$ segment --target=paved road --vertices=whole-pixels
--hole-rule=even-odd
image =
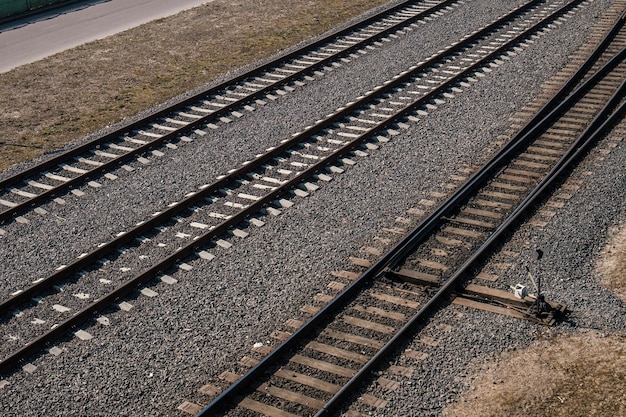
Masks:
[[[132,28],[146,22],[173,14],[214,0],[107,0],[99,2],[88,2],[76,4],[38,16],[32,16],[23,20],[0,26],[0,73],[28,63],[33,62],[61,51]]]

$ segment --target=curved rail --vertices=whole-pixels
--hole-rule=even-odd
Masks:
[[[246,210],[226,221],[188,245],[147,269],[133,279],[128,281],[106,296],[76,314],[41,337],[25,346],[0,363],[0,372],[5,372],[30,355],[35,353],[71,329],[75,328],[94,314],[175,264],[182,259],[193,254],[196,250],[211,243],[212,239],[228,231],[252,213],[258,212],[272,200],[297,186],[304,178],[312,176],[322,169],[362,143],[368,138],[387,128],[399,118],[406,116],[417,107],[417,102],[408,105],[364,134],[358,139],[340,148],[324,161],[313,165],[297,177],[278,187],[261,200],[253,204]],[[352,106],[352,110],[401,85],[402,80],[407,80],[419,70],[435,62],[433,58],[427,64],[417,67],[360,100]],[[511,13],[479,32],[472,35],[463,43],[450,50],[456,50],[478,39],[499,25],[540,2],[533,1]],[[578,2],[574,1],[554,13],[543,21],[533,26],[522,35],[512,40],[499,50],[487,55],[486,60],[492,59],[508,47],[539,28],[547,21],[566,12]],[[431,99],[477,69],[481,64],[476,62],[462,73],[450,79],[439,88],[423,97],[419,104]],[[342,109],[325,121],[297,136],[309,137],[338,121],[350,113],[348,109]],[[49,287],[59,280],[79,271],[84,266],[79,259],[77,263],[65,268],[52,278],[36,285],[40,288]],[[28,301],[33,293],[19,294],[2,306],[6,310],[17,303]],[[260,165],[277,156],[272,153],[257,158],[254,162]],[[187,197],[196,201],[208,196],[210,191],[202,191]],[[226,177],[231,181],[241,177],[245,171],[239,170]],[[218,190],[223,183],[219,182],[205,189]],[[288,149],[288,144],[283,144],[274,151],[283,152]],[[106,245],[110,251],[119,245],[119,241]],[[179,202],[172,210],[182,209],[183,205]],[[123,236],[124,240],[134,238],[128,233]]]
[[[338,411],[344,406],[346,401],[371,374],[399,346],[405,342],[407,335],[431,310],[445,301],[457,285],[462,285],[461,281],[477,263],[494,245],[503,234],[511,229],[554,184],[564,172],[572,167],[575,162],[589,147],[596,140],[612,126],[621,120],[626,113],[626,102],[622,102],[614,111],[615,101],[623,100],[626,89],[626,80],[615,93],[609,102],[596,117],[589,127],[551,171],[519,206],[453,275],[446,282],[438,291],[372,359],[314,416],[318,417],[329,415]],[[389,268],[393,268],[393,263],[389,263]]]
[[[252,169],[270,162],[298,144],[338,123],[357,109],[362,108],[411,79],[426,69],[435,65],[446,57],[461,50],[492,31],[499,26],[541,2],[541,0],[533,0],[473,34],[462,42],[434,56],[422,64],[394,79],[382,88],[364,96],[278,146],[218,180],[209,186],[193,193],[180,202],[118,237],[35,284],[0,303],[0,315],[5,314],[17,305],[26,302],[34,296],[81,270],[119,247],[128,243],[216,192],[229,184],[245,177]],[[381,122],[350,144],[342,147],[323,161],[310,167],[290,183],[284,184],[260,203],[254,205],[260,209],[272,199],[294,187],[305,178],[311,177],[327,165],[334,162],[369,138],[393,125],[397,119],[409,115],[414,109],[435,98],[481,66],[485,62],[497,56],[504,47],[489,54],[483,61],[474,64],[461,73],[443,83],[410,105]],[[224,223],[200,239],[196,243],[178,252],[178,259],[191,254],[195,248],[205,244],[218,233],[223,233],[254,211],[248,210],[245,214]],[[526,32],[531,32],[542,26],[540,21]],[[507,44],[514,44],[524,37],[520,35]],[[159,268],[164,269],[172,263],[160,263]],[[559,13],[565,13],[571,5],[561,9]]]
[[[564,88],[571,88],[571,83],[567,83],[541,111],[547,114],[525,126],[504,148],[433,213],[358,278],[275,349],[198,413],[197,416],[219,415],[234,406],[234,398],[239,398],[252,390],[262,376],[284,363],[291,352],[305,340],[320,332],[320,327],[352,300],[370,282],[401,263],[440,223],[440,219],[447,216],[466,201],[469,195],[473,193],[493,175],[511,156],[515,154],[564,109],[570,106],[595,83],[626,58],[625,48],[568,96]],[[624,115],[625,110],[623,102],[614,112],[616,102],[624,99],[624,82],[608,103],[596,116],[593,121],[544,179],[536,186],[522,203],[489,237],[480,247],[445,283],[437,292],[393,337],[384,347],[361,368],[340,391],[317,412],[316,416],[329,415],[340,410],[348,398],[371,373],[405,338],[406,333],[434,307],[449,296],[451,291],[459,284],[460,279],[506,230],[510,228],[554,182],[558,177],[601,133]],[[572,79],[580,79],[589,68],[588,60]],[[623,25],[623,15],[618,25]]]

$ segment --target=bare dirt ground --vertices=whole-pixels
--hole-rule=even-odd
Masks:
[[[613,292],[624,301],[626,301],[626,223],[620,227],[616,227],[611,231],[613,236],[610,242],[603,250],[603,256],[598,265],[598,269],[603,278],[602,284]]]
[[[284,0],[218,0],[213,3],[153,22],[112,37],[69,50],[0,75],[0,171],[17,162],[26,161],[63,146],[83,136],[213,80],[229,71],[257,61],[291,45],[321,33],[373,7],[384,4],[387,0],[301,0],[296,2]],[[464,400],[444,412],[446,416],[468,417],[477,416],[626,416],[626,336],[585,332],[575,336],[551,337],[540,341],[527,350],[510,352],[499,360],[499,365],[476,378],[473,389],[467,393]],[[607,287],[626,300],[626,224],[606,248],[598,269]]]

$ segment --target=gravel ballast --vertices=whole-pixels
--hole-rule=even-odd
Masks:
[[[439,190],[460,168],[485,161],[491,144],[510,126],[507,119],[541,91],[539,86],[568,62],[569,57],[583,42],[610,2],[598,0],[585,4],[574,15],[465,90],[358,162],[307,198],[294,198],[296,204],[243,239],[232,238],[233,248],[212,250],[217,257],[213,261],[189,260],[192,270],[171,273],[177,284],[153,283],[157,297],[136,296],[126,301],[134,306],[128,313],[115,308],[105,314],[112,324],[83,327],[95,337],[91,341],[67,340],[57,346],[65,350],[60,356],[43,355],[32,362],[38,367],[33,374],[21,371],[6,379],[9,384],[0,390],[0,407],[7,416],[50,415],[182,415],[176,408],[182,401],[208,402],[196,391],[224,371],[231,370],[256,342],[268,342],[270,333],[291,318],[301,318],[300,310],[333,279],[329,271],[345,268],[362,246],[374,245],[374,237],[431,192]],[[3,294],[15,290],[118,233],[281,140],[453,42],[522,2],[482,0],[462,5],[359,58],[233,122],[172,151],[146,165],[135,163],[132,174],[119,169],[117,181],[102,180],[102,188],[87,189],[84,197],[67,196],[67,205],[48,204],[47,215],[28,214],[29,224],[14,223],[4,228],[0,289]],[[583,187],[544,230],[521,230],[523,242],[548,249],[543,268],[550,295],[575,308],[572,322],[558,327],[565,333],[578,327],[624,331],[624,304],[586,277],[592,276],[593,260],[606,241],[606,229],[625,220],[624,172],[613,168],[624,164],[623,141],[586,179]],[[456,329],[416,372],[410,384],[402,383],[402,390],[375,394],[391,401],[378,415],[434,416],[468,386],[464,376],[511,347],[523,347],[532,340],[537,327],[508,318],[489,315],[457,308],[440,314]],[[522,269],[511,270],[511,282]],[[421,398],[418,405],[403,398]]]

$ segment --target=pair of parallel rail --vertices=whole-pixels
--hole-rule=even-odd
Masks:
[[[458,0],[428,1],[406,1],[341,31],[323,38],[307,46],[216,86],[208,89],[109,133],[60,154],[46,161],[0,181],[0,225],[11,221],[18,215],[104,175],[112,178],[110,172],[121,166],[133,170],[127,163],[138,160],[145,162],[150,152],[162,153],[159,149],[166,147],[176,147],[176,142],[188,140],[187,135],[200,131],[202,135],[205,129],[217,128],[220,124],[229,123],[280,95],[293,90],[324,70],[341,64],[343,60],[375,48],[385,39],[399,31],[410,29],[424,19],[442,15],[457,5]]]
[[[208,258],[212,256],[206,249],[216,245],[227,245],[223,238],[229,234],[242,235],[241,225],[263,225],[260,214],[278,214],[280,209],[292,203],[284,197],[294,194],[303,196],[317,187],[312,180],[323,181],[353,163],[349,156],[358,156],[379,146],[402,118],[420,116],[448,94],[465,85],[464,74],[473,74],[499,56],[497,52],[506,53],[527,36],[540,30],[554,6],[540,1],[532,1],[397,77],[374,91],[368,93],[307,129],[214,182],[188,194],[184,200],[172,204],[165,209],[88,253],[81,254],[74,262],[60,266],[50,275],[36,280],[30,287],[18,290],[0,303],[0,313],[4,318],[7,334],[20,334],[23,340],[32,340],[16,352],[1,352],[5,358],[0,364],[0,372],[20,364],[24,360],[134,290],[157,277],[167,280],[166,271],[178,268],[185,258],[197,256]],[[121,271],[131,265],[136,268],[144,268],[143,272],[129,279],[121,275],[107,284],[117,286],[112,292],[98,282],[100,278],[98,265],[113,263],[122,264]],[[47,322],[51,306],[62,313],[79,311],[41,336],[36,323]],[[191,239],[190,243],[175,251],[171,251],[172,241],[180,237]],[[557,11],[557,17],[565,14],[579,2],[573,2]],[[501,45],[499,49],[489,45],[483,47],[484,38],[493,39]],[[510,22],[517,17],[524,22],[512,29]],[[82,300],[71,294],[91,294],[90,298]],[[36,324],[25,329],[28,320]],[[149,259],[161,259],[151,264]]]
[[[563,178],[595,142],[623,120],[626,110],[626,52],[623,29],[624,17],[623,13],[604,41],[574,75],[518,134],[492,159],[400,242],[373,263],[338,295],[293,332],[275,335],[284,341],[261,359],[244,375],[225,372],[222,378],[235,382],[196,415],[201,416],[229,415],[229,409],[240,413],[246,410],[273,417],[315,416],[334,415],[345,411],[366,383],[385,368],[390,356],[415,336],[418,327],[424,326],[431,314],[457,297],[463,298],[458,304],[472,306],[476,301],[507,305],[533,321],[551,325],[564,308],[556,303],[536,306],[542,300],[526,299],[513,306],[495,291],[482,291],[470,282],[471,271],[489,252],[503,235],[516,227]],[[452,252],[455,247],[457,254],[451,257],[445,256],[447,264],[424,259],[424,254]],[[219,388],[205,385],[204,392],[214,394]]]
[[[421,117],[508,57],[517,46],[569,12],[581,2],[575,1],[560,8],[542,1],[532,1],[376,89],[236,170],[195,192],[130,230],[27,288],[19,291],[0,304],[0,313],[9,327],[20,327],[26,313],[35,318],[37,306],[31,301],[59,285],[75,285],[89,275],[89,270],[105,258],[122,258],[144,242],[159,239],[162,231],[192,237],[195,231],[203,231],[191,243],[149,266],[140,274],[121,283],[114,291],[103,293],[96,302],[89,302],[76,314],[15,352],[8,353],[0,364],[0,373],[10,372],[29,358],[149,281],[180,265],[185,258],[196,256],[210,258],[207,247],[228,244],[221,239],[228,234],[243,235],[242,225],[264,225],[259,214],[276,214],[291,203],[286,197],[294,194],[304,196],[317,188],[315,181],[326,181],[352,163],[351,158],[374,150],[394,134],[399,124]],[[564,110],[555,104],[568,96],[567,106],[580,99],[599,78],[608,80],[623,59],[622,51],[582,84],[590,68],[611,44],[608,39],[582,69],[546,107],[488,164],[393,250],[374,264],[330,304],[325,307],[236,384],[223,393],[203,414],[212,413],[215,408],[221,409],[236,396],[258,383],[257,376],[276,365],[275,360],[303,343],[300,337],[313,334],[312,328],[327,320],[327,314],[337,314],[339,304],[353,299],[362,288],[373,288],[381,274],[436,282],[439,288],[433,298],[416,290],[416,297],[427,297],[406,305],[405,318],[418,311],[399,331],[408,330],[426,312],[454,289],[460,276],[481,254],[471,255],[460,271],[448,277],[418,270],[419,260],[405,260],[430,235],[434,241],[463,247],[476,245],[488,236],[483,251],[531,205],[567,165],[557,153],[573,158],[586,149],[579,141],[593,141],[602,117],[613,123],[622,116],[622,107],[614,110],[622,92],[589,124],[587,131],[557,146],[531,142],[539,132],[548,131],[554,116]],[[114,160],[115,166],[184,134],[174,126],[183,125],[171,117],[173,112],[186,119],[185,133],[226,116],[281,87],[285,87],[330,62],[296,53],[293,58],[303,71],[290,73],[299,69],[276,70],[276,66],[260,69],[268,73],[252,81],[243,75],[237,86],[230,88],[219,87],[152,118],[150,122],[153,130],[145,130],[146,122],[134,124],[103,139],[108,147],[126,152],[122,158],[99,155]],[[506,192],[490,190],[494,199],[485,206],[468,206],[470,195],[477,193],[494,173],[503,170],[508,177],[490,184],[509,181]],[[52,166],[70,173],[86,168],[66,169],[67,158],[84,158],[82,149],[26,173],[13,181],[45,184],[39,179],[31,179],[36,171],[49,179]],[[319,414],[334,410],[368,371],[352,373],[350,388],[335,389],[331,401],[326,398]],[[374,367],[403,333],[394,333],[381,351],[361,360]],[[63,180],[68,188],[111,169],[80,160],[84,164],[96,167],[75,183]],[[471,244],[448,234],[451,229],[461,230],[458,224],[470,225]],[[383,310],[358,302],[358,315],[379,314]],[[365,45],[354,46],[357,39],[349,39],[337,56],[352,53]],[[39,198],[43,201],[59,193],[58,189],[45,197],[28,198],[26,204],[6,216],[7,220]],[[524,169],[504,168],[513,155],[527,162]],[[450,7],[449,2],[441,2],[427,12],[415,10],[410,19],[418,19],[421,13],[438,13],[440,7]],[[113,139],[140,145],[141,151],[119,149],[126,145],[111,146]],[[522,204],[515,206],[504,196],[515,191],[525,196]],[[377,39],[399,29],[393,25],[381,28],[372,38]],[[271,80],[269,73],[282,73],[280,80],[263,86],[258,79]],[[399,295],[382,296],[382,302],[399,301]],[[155,140],[138,144],[137,134]],[[411,273],[403,273],[399,266],[406,261]],[[613,37],[619,34],[622,18],[612,31]],[[364,318],[350,316],[353,323],[364,324]],[[3,188],[15,186],[10,179],[0,184]],[[241,89],[257,89],[243,98]],[[198,99],[208,102],[207,107],[196,107]],[[466,215],[453,217],[462,205]],[[10,316],[13,311],[25,306],[29,309]],[[10,206],[13,202],[3,198],[4,206]],[[438,240],[432,233],[436,231],[443,233]],[[168,125],[153,122],[163,118]],[[159,137],[158,129],[169,132]],[[487,213],[491,221],[480,220]],[[328,345],[327,339],[315,346]],[[530,183],[537,186],[529,192]],[[227,107],[236,102],[238,107]]]

